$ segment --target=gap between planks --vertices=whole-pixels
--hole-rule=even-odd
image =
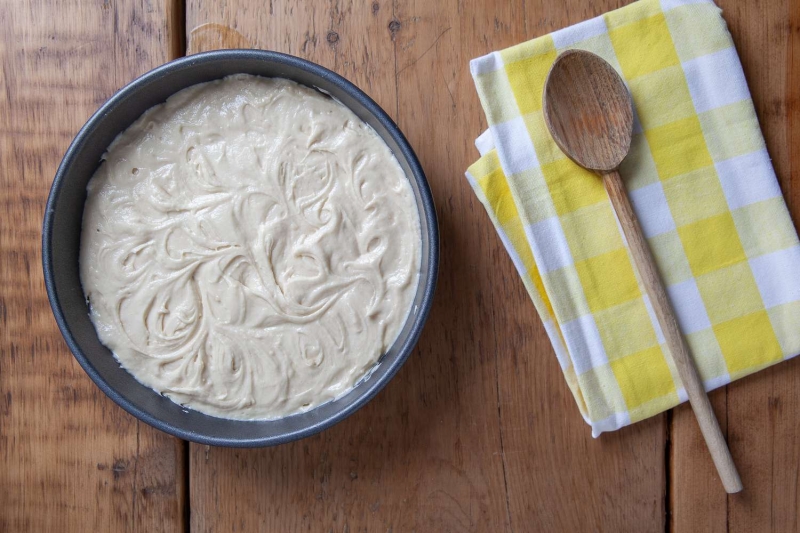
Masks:
[[[171,61],[186,56],[188,41],[186,30],[187,13],[185,0],[170,0],[172,6],[168,23],[170,28],[169,59]],[[181,507],[182,529],[184,533],[191,533],[191,504],[190,481],[191,470],[190,453],[190,442],[181,439],[180,449],[182,453],[178,479],[181,484],[179,491],[180,495],[179,500]]]

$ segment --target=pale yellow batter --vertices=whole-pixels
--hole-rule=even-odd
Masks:
[[[393,155],[377,134],[341,104],[313,90],[286,80],[239,75],[185,89],[149,111],[113,142],[90,184],[84,213],[80,262],[82,283],[100,339],[140,382],[191,408],[212,415],[231,418],[275,418],[305,410],[344,394],[369,370],[397,336],[411,308],[418,281],[421,236],[417,209],[409,182]]]

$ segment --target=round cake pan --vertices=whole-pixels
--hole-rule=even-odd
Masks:
[[[121,89],[90,118],[70,145],[56,173],[46,207],[42,236],[44,277],[49,300],[58,326],[70,350],[91,379],[114,401],[137,418],[159,429],[183,439],[210,445],[241,447],[269,446],[296,440],[319,432],[342,420],[368,402],[396,373],[415,346],[431,307],[437,278],[439,250],[437,218],[429,186],[421,166],[409,143],[392,119],[367,95],[346,79],[316,64],[293,56],[263,50],[220,50],[184,57],[150,71]],[[99,165],[103,153],[116,136],[127,128],[148,109],[184,88],[237,73],[286,78],[322,91],[337,99],[373,128],[393,152],[411,183],[421,224],[421,273],[411,312],[396,341],[368,374],[349,392],[340,398],[303,413],[274,420],[244,421],[212,417],[180,406],[140,383],[123,368],[99,339],[89,317],[89,310],[80,284],[78,263],[82,220],[87,184]]]

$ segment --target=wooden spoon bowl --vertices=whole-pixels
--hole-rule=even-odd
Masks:
[[[543,96],[544,117],[549,130],[559,148],[571,159],[582,167],[599,172],[606,172],[617,169],[629,151],[631,143],[633,119],[631,98],[623,81],[614,69],[599,56],[579,50],[570,50],[561,54],[548,74]]]

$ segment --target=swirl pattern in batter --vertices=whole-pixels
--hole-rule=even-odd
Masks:
[[[112,143],[88,186],[83,222],[80,262],[82,284],[99,338],[136,379],[180,404],[214,416],[243,419],[272,419],[307,410],[346,393],[372,366],[397,337],[411,309],[418,282],[421,234],[417,208],[409,181],[393,155],[376,133],[345,107],[321,93],[287,80],[238,75],[187,88],[146,113]]]

